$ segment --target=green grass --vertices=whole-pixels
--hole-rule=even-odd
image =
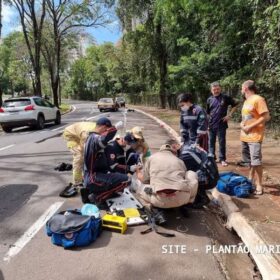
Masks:
[[[62,114],[70,110],[71,105],[63,103],[60,105],[60,110]]]

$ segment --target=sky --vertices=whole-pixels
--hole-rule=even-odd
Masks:
[[[93,36],[98,44],[101,44],[105,42],[111,42],[115,43],[120,39],[121,35],[120,27],[118,21],[114,20],[110,25],[105,28],[104,27],[92,28],[87,28],[86,31]],[[21,27],[18,16],[17,11],[13,8],[5,4],[4,3],[2,10],[2,25],[3,23],[2,32],[2,37],[4,37],[11,32],[16,31],[21,31]]]

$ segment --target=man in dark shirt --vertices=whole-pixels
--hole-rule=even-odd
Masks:
[[[109,167],[106,154],[104,150],[108,144],[109,141],[113,139],[117,131],[118,125],[114,127],[109,119],[103,117],[96,121],[96,127],[95,131],[89,135],[85,144],[84,161],[84,181],[85,191],[81,194],[83,202],[87,202],[88,198],[92,203],[101,203],[112,196],[116,193],[121,191],[130,184],[130,180],[126,174],[117,172],[111,173],[110,167]]]
[[[226,130],[228,127],[228,121],[232,115],[237,109],[238,102],[229,96],[221,92],[221,85],[217,82],[213,82],[211,85],[211,90],[212,96],[208,98],[207,103],[207,113],[209,117],[209,152],[215,156],[215,150],[216,138],[218,135],[219,145],[219,161],[223,166],[227,166],[226,157]],[[228,115],[228,107],[231,106],[231,109]]]

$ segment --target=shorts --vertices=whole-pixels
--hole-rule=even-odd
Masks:
[[[249,162],[251,166],[261,166],[262,164],[262,154],[261,149],[262,143],[260,142],[242,142],[242,157],[244,162]]]

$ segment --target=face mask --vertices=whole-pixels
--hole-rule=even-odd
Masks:
[[[124,148],[125,151],[129,150],[131,147],[130,145],[126,145]]]
[[[181,107],[181,111],[185,112],[189,110],[190,106],[184,105],[185,106]]]

